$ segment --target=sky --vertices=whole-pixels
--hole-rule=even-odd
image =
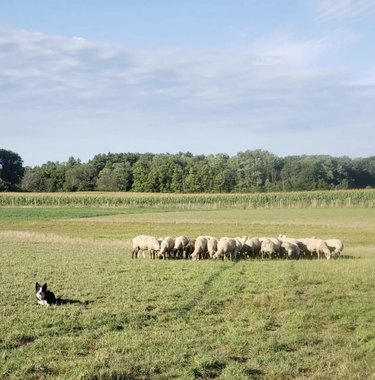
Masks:
[[[375,0],[65,0],[0,0],[0,148],[18,153],[26,166],[38,166],[48,162],[66,162],[71,156],[85,163],[97,154],[131,152],[214,154],[225,153],[231,156],[241,151],[260,149],[269,151],[279,156],[311,154],[325,154],[333,156],[366,157],[375,155]]]

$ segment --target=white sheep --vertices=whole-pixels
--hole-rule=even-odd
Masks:
[[[278,237],[278,240],[282,242],[286,242],[285,241],[290,243],[298,245],[299,241],[299,240],[295,238],[288,237],[285,235],[281,235],[281,233]]]
[[[180,236],[175,238],[175,242],[174,247],[175,258],[179,258],[178,259],[182,258],[185,251],[186,247],[189,242],[188,238],[185,236]]]
[[[301,251],[298,245],[292,242],[286,240],[281,242],[281,251],[284,257],[288,258],[289,259],[293,258],[298,259],[300,258],[300,255]]]
[[[160,244],[160,251],[158,255],[159,257],[165,259],[170,257],[170,256],[173,252],[175,244],[175,242],[173,238],[168,236],[163,238]]]
[[[238,237],[234,238],[236,242],[235,253],[234,251],[234,256],[236,259],[240,259],[241,255],[241,252],[244,244],[247,238],[246,236],[242,237]]]
[[[303,240],[304,245],[305,245],[308,252],[312,255],[316,254],[319,260],[320,256],[324,254],[327,259],[331,259],[331,252],[327,245],[323,240],[315,238],[308,238]]]
[[[145,257],[145,255],[144,251],[149,251],[150,255],[150,258],[155,258],[155,255],[159,252],[160,248],[159,242],[158,241],[155,237],[151,236],[143,235],[139,235],[132,239],[132,258],[138,258],[139,256],[139,251],[142,251],[143,257]]]
[[[206,257],[207,251],[207,238],[204,236],[200,236],[196,238],[194,250],[191,256],[192,260],[198,260]]]
[[[260,251],[261,243],[259,239],[255,237],[251,238],[248,237],[245,241],[243,245],[241,250],[241,254],[245,257],[254,258],[258,256]]]
[[[223,259],[228,258],[232,260],[237,258],[236,254],[236,250],[237,244],[235,239],[226,237],[222,237],[218,242],[217,251],[213,257],[213,258],[218,259]]]
[[[328,247],[331,252],[331,253],[333,256],[334,257],[339,257],[344,248],[343,242],[339,239],[328,239],[324,241]]]
[[[261,243],[261,247],[260,251],[262,258],[266,257],[271,258],[278,256],[280,249],[280,245],[281,245],[280,241],[277,240],[279,239],[269,238],[260,238]]]
[[[214,258],[213,257],[217,250],[218,240],[214,237],[210,236],[206,236],[207,242],[207,251],[210,258]]]

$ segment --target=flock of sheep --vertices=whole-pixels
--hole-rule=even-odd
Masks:
[[[341,240],[337,239],[322,240],[315,237],[298,239],[280,235],[276,238],[270,237],[249,237],[245,236],[236,238],[224,237],[218,239],[211,236],[200,236],[193,240],[188,239],[186,236],[157,238],[152,236],[142,235],[133,238],[132,258],[138,258],[141,251],[145,258],[145,251],[149,252],[150,258],[171,259],[190,259],[194,260],[205,259],[227,259],[231,260],[265,258],[271,259],[275,258],[292,259],[299,259],[303,258],[307,259],[325,257],[326,259],[337,258],[343,250],[343,244]]]

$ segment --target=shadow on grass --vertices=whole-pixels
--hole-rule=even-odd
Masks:
[[[340,260],[344,259],[345,260],[353,260],[360,259],[360,257],[356,257],[351,255],[341,255],[336,259]]]
[[[95,301],[89,300],[83,301],[75,299],[61,298],[60,297],[56,299],[56,305],[65,305],[74,304],[78,304],[86,306],[91,304]]]
[[[91,380],[150,380],[154,379],[156,375],[161,375],[161,368],[157,367],[150,369],[145,369],[140,366],[136,365],[124,371],[108,370],[100,370],[98,374],[94,374],[88,377],[84,377],[84,379]]]
[[[221,374],[222,370],[226,367],[225,363],[215,360],[208,360],[210,361],[205,361],[198,367],[193,370],[195,380],[196,379],[213,379],[218,378]]]
[[[263,371],[259,369],[252,368],[250,369],[245,370],[246,375],[251,379],[258,380],[258,379],[262,379],[264,375],[264,373]]]
[[[21,334],[20,336],[14,338],[13,342],[8,343],[6,344],[4,340],[0,338],[0,349],[17,349],[21,347],[25,346],[34,342],[36,338],[34,336]]]

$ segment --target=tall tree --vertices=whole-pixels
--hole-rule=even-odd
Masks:
[[[241,192],[260,192],[265,191],[266,180],[267,182],[267,187],[271,187],[271,184],[276,181],[279,175],[278,172],[280,165],[280,163],[276,156],[267,151],[257,150],[249,151],[239,152],[232,160],[236,169],[236,185],[235,190]]]
[[[89,164],[90,163],[84,164],[79,161],[71,157],[66,164],[67,166],[65,174],[64,191],[90,191],[95,189],[96,175],[96,170],[93,165]]]
[[[146,153],[141,155],[140,159],[133,165],[132,170],[133,179],[132,190],[136,192],[155,192],[155,184],[152,177],[150,176],[151,166],[154,155],[150,153]]]
[[[105,191],[127,191],[131,189],[132,181],[132,177],[131,166],[129,162],[121,162],[117,163],[114,163],[111,168],[109,164],[99,172],[98,178],[96,182],[96,186],[98,190]]]
[[[8,150],[0,149],[0,191],[13,191],[18,190],[21,183],[22,178],[24,174],[23,160],[21,158],[18,154]]]

